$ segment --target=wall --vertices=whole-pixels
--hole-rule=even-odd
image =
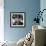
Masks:
[[[40,0],[4,0],[4,36],[5,40],[10,41],[17,41],[21,38],[25,36],[28,32],[32,30],[32,24],[34,24],[33,20],[35,16],[36,17],[38,15],[34,14],[40,10]],[[26,12],[26,16],[25,14],[26,18],[26,24],[25,28],[11,28],[10,25],[10,12],[18,12],[16,11],[22,12],[20,11],[25,12]]]
[[[46,17],[46,10],[43,12],[42,18],[43,16],[43,23],[41,20],[40,25],[41,25],[46,27],[46,19],[45,21]],[[41,11],[44,9],[46,9],[46,4],[46,0],[41,0],[40,3],[40,7]]]
[[[0,42],[4,41],[4,7],[3,9],[4,5],[3,0],[0,0]]]

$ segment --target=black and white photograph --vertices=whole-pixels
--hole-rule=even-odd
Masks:
[[[24,27],[25,23],[25,19],[24,16],[25,16],[24,12],[11,12],[10,15],[10,26],[13,27]]]

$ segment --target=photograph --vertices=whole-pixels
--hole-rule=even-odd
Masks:
[[[10,12],[10,26],[13,27],[24,27],[25,24],[25,20],[24,16],[25,16],[24,12]]]

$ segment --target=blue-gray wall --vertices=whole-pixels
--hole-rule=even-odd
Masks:
[[[10,41],[17,41],[21,38],[25,36],[28,32],[32,30],[32,24],[34,24],[33,21],[34,17],[36,17],[36,12],[38,12],[40,8],[40,0],[4,0],[4,32],[5,38],[4,36],[5,40]],[[25,28],[11,28],[10,25],[10,12],[18,12],[16,11],[22,12],[26,12],[26,16],[25,14],[26,18],[26,24]]]
[[[43,16],[43,23],[41,20],[40,25],[41,25],[46,27],[46,10],[43,12],[42,18]],[[41,0],[40,3],[40,10],[43,11],[41,10],[46,9],[46,4],[46,0]]]

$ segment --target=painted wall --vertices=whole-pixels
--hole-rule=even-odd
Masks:
[[[36,11],[37,13],[40,9],[40,0],[4,0],[4,34],[5,38],[4,36],[5,40],[10,41],[17,41],[21,38],[25,36],[28,32],[32,30],[32,24],[34,24],[33,21],[34,17],[38,16],[36,15]],[[26,24],[25,28],[11,28],[10,25],[10,12],[18,12],[16,11],[22,12],[20,11],[25,12],[26,12],[26,16],[25,14],[26,18]]]
[[[41,25],[46,27],[46,10],[44,11],[42,16],[44,20],[43,19],[43,23],[41,20],[40,25]],[[41,0],[40,3],[40,7],[41,11],[44,9],[46,9],[46,0]]]
[[[0,0],[0,42],[3,42],[4,40],[4,9],[3,6],[4,8],[4,4],[3,0]],[[0,46],[1,46],[1,45],[0,44]]]

